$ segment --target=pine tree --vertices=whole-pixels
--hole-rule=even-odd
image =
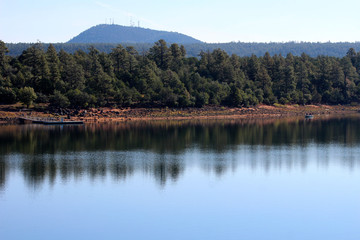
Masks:
[[[47,61],[49,66],[50,76],[50,80],[55,89],[62,89],[64,85],[64,83],[61,79],[60,68],[60,61],[55,48],[52,44],[50,44],[46,53]]]
[[[346,103],[349,101],[349,85],[354,85],[354,82],[357,81],[359,77],[358,76],[356,72],[356,68],[352,65],[351,59],[347,56],[341,59],[341,63],[343,70],[344,74],[342,92],[343,96]]]
[[[4,42],[0,40],[0,86],[9,87],[11,86],[11,83],[9,75],[9,67],[10,69],[9,61],[9,57],[5,55],[9,52]]]
[[[161,39],[162,40],[157,41],[153,47],[149,49],[149,57],[156,63],[159,68],[163,70],[167,70],[169,68],[171,60],[171,53],[169,49],[165,40]]]

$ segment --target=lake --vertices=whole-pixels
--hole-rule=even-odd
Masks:
[[[360,116],[308,120],[302,119],[202,121],[167,121],[114,123],[74,126],[10,125],[0,126],[0,236],[1,240],[16,239],[269,239],[324,239],[360,240]]]

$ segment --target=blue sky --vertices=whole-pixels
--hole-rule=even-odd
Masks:
[[[332,42],[345,41],[353,42],[360,41],[360,1],[350,0],[335,1],[331,0],[242,0],[174,0],[170,1],[160,0],[130,0],[126,1],[112,0],[64,0],[60,1],[44,0],[0,0],[0,40],[7,42],[65,42],[92,26],[109,22],[110,18],[114,19],[115,24],[130,25],[130,21],[145,28],[180,32],[210,43],[238,41],[247,42],[275,42],[298,41]]]

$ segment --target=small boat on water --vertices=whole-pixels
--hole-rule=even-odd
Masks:
[[[310,113],[306,113],[305,115],[305,119],[312,119],[315,117]]]
[[[22,123],[32,123],[36,124],[53,125],[61,125],[80,124],[84,124],[84,122],[82,121],[64,121],[64,119],[62,118],[58,119],[52,118],[41,118],[35,117],[37,118],[31,117],[20,117],[18,118],[21,124]]]

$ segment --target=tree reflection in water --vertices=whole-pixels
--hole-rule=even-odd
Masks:
[[[359,153],[360,131],[358,117],[319,119],[308,121],[302,119],[272,120],[254,120],[163,121],[102,124],[98,125],[70,126],[12,125],[0,126],[0,188],[4,188],[8,174],[11,169],[21,170],[28,184],[37,187],[47,179],[52,185],[58,177],[65,181],[70,178],[81,178],[85,176],[95,179],[110,176],[119,181],[125,180],[137,172],[150,175],[161,185],[165,185],[168,180],[175,181],[184,173],[188,164],[196,163],[206,172],[221,176],[230,170],[234,171],[239,166],[245,166],[255,170],[260,169],[267,171],[274,169],[306,168],[308,162],[315,158],[318,163],[325,165],[333,159],[325,148],[336,146],[341,146],[337,161],[351,168],[357,166],[358,162],[357,157]],[[309,153],[309,146],[314,146],[315,152]]]

